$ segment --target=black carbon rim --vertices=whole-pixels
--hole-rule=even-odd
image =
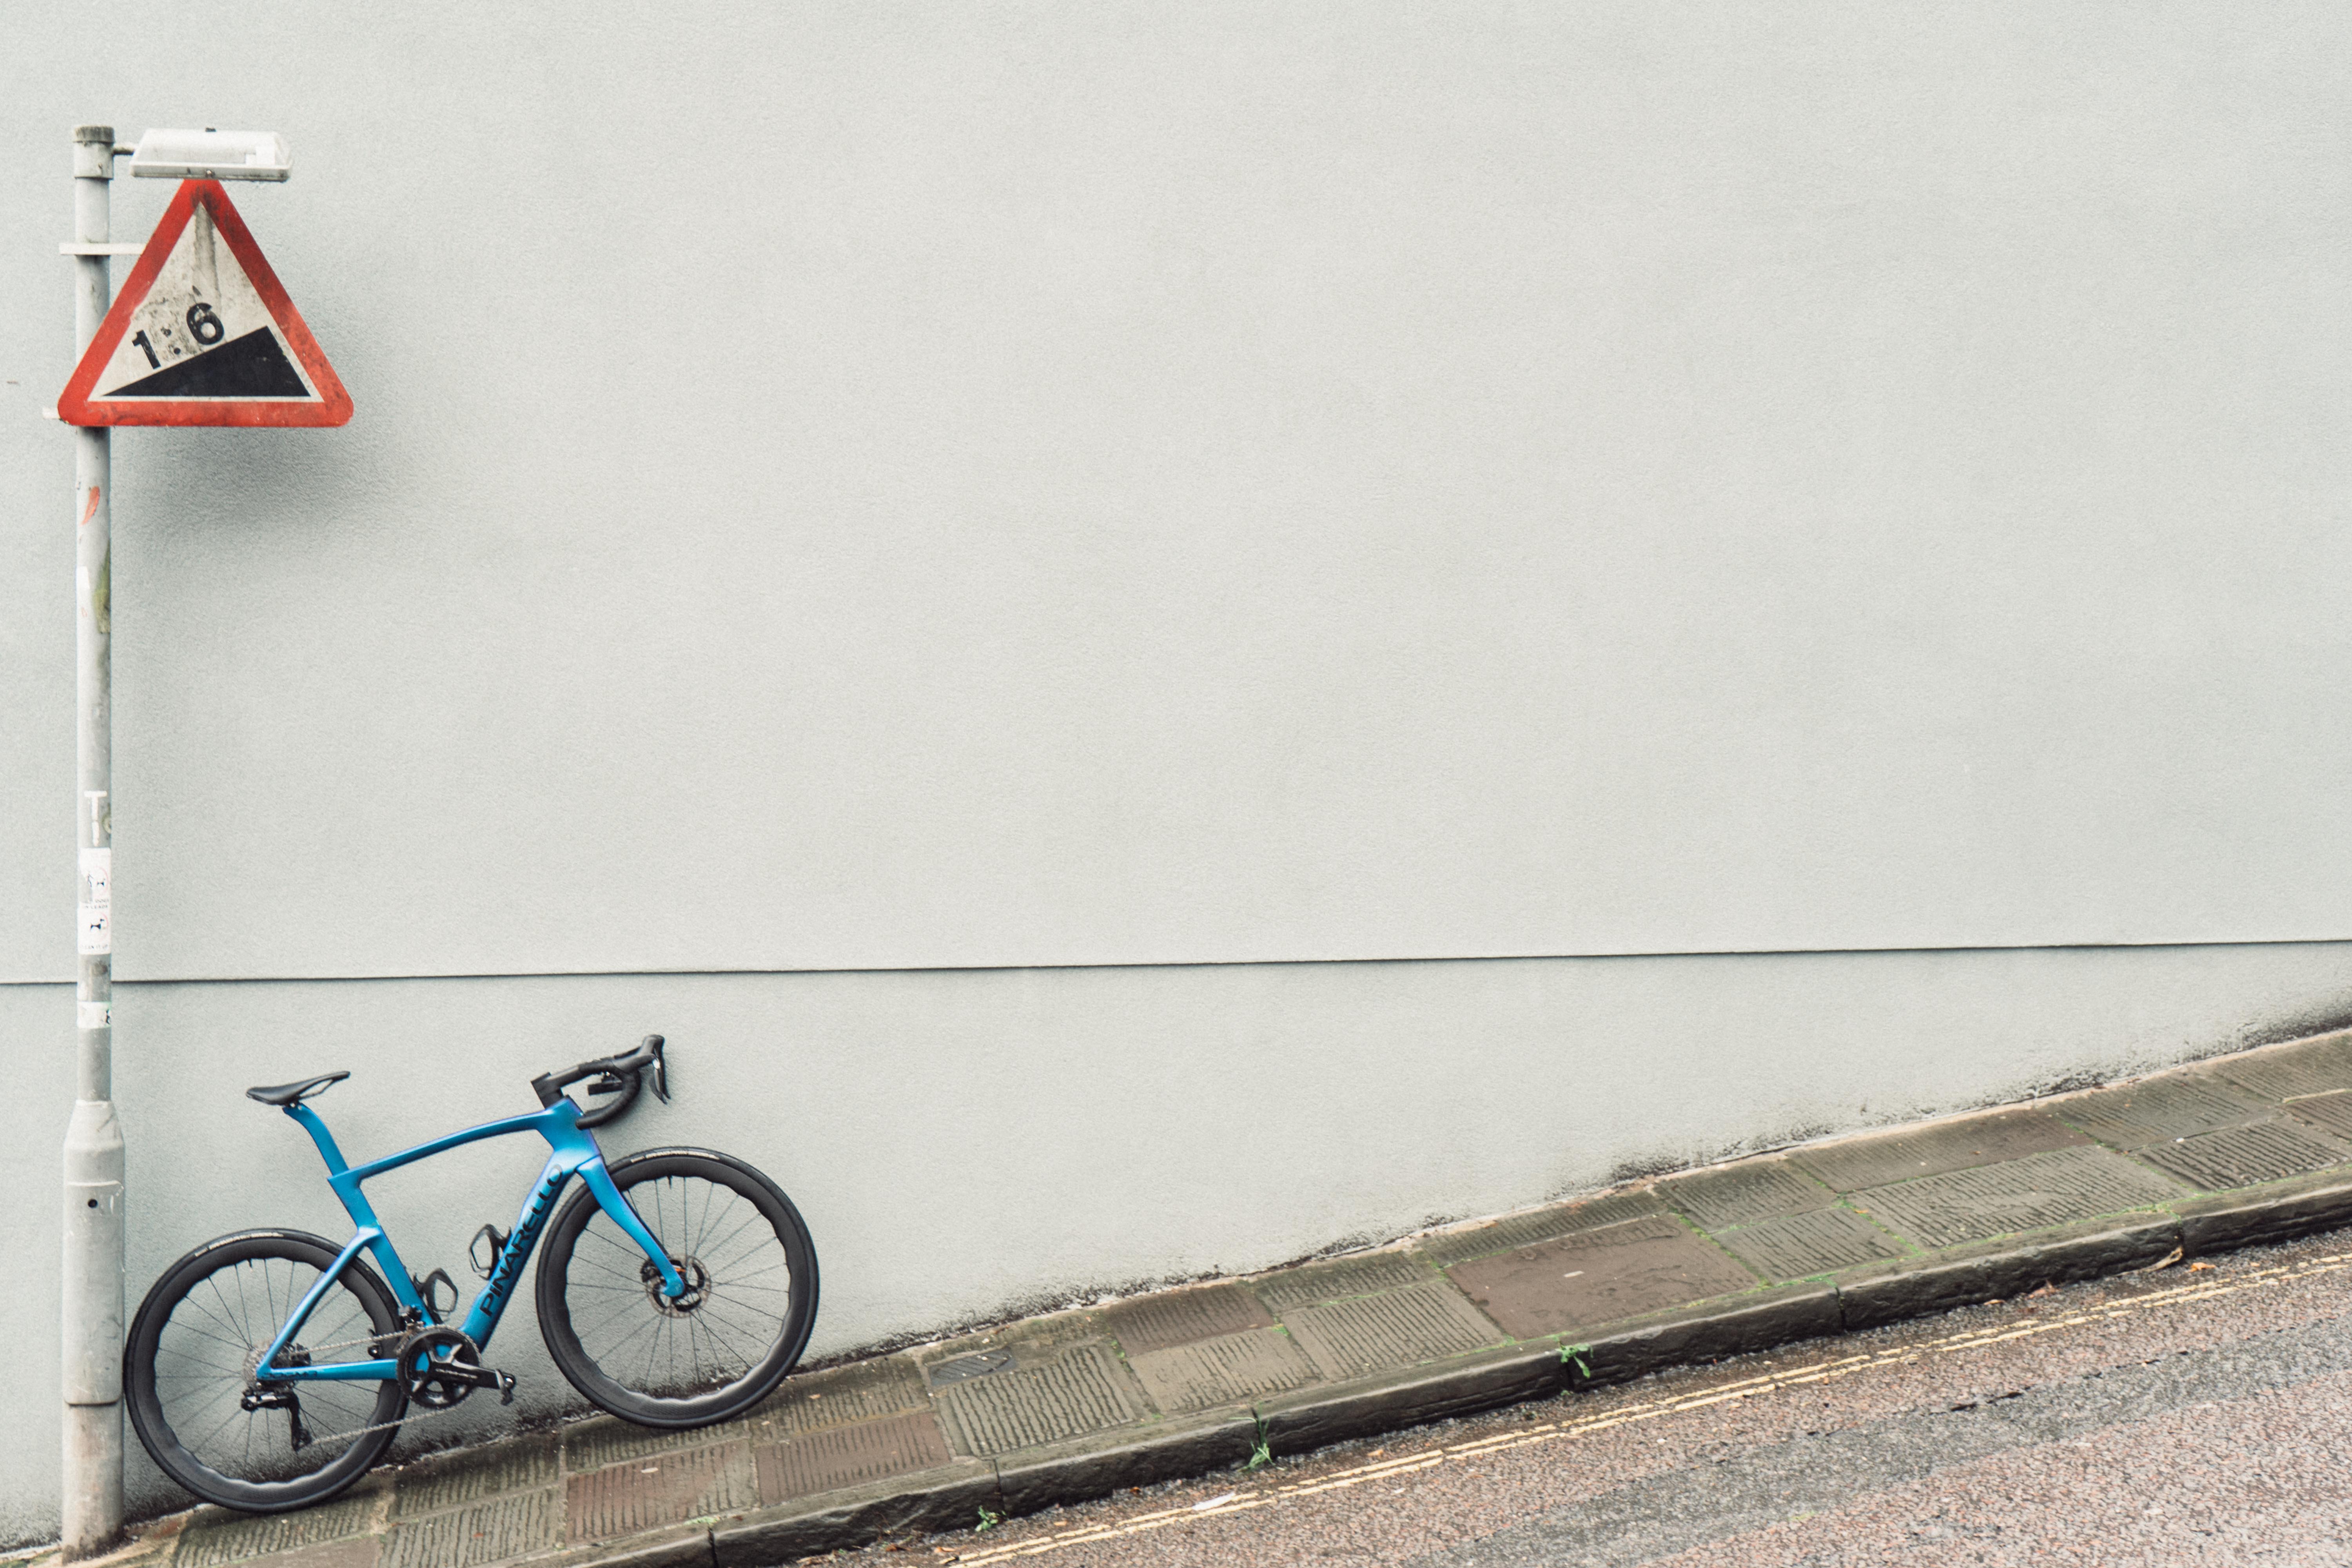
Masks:
[[[331,1265],[338,1250],[320,1238],[291,1232],[262,1232],[221,1238],[179,1260],[151,1290],[134,1320],[126,1345],[126,1391],[134,1431],[167,1475],[206,1501],[247,1511],[269,1512],[308,1506],[335,1494],[365,1473],[394,1438],[394,1430],[363,1431],[401,1418],[404,1401],[396,1384],[380,1382],[292,1385],[307,1444],[297,1447],[293,1410],[242,1408],[253,1365],[300,1300]],[[331,1289],[296,1341],[315,1364],[373,1359],[375,1340],[398,1329],[397,1308],[373,1272],[354,1262]]]
[[[766,1397],[799,1358],[813,1327],[816,1295],[816,1263],[804,1227],[788,1198],[761,1173],[733,1159],[699,1151],[671,1151],[636,1156],[612,1168],[614,1182],[693,1289],[679,1303],[663,1298],[649,1261],[585,1191],[575,1194],[557,1218],[541,1268],[539,1292],[542,1331],[558,1366],[589,1399],[614,1414],[652,1426],[686,1427],[728,1418]]]

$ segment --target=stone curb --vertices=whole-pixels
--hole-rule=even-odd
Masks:
[[[727,1518],[709,1531],[710,1561],[725,1568],[764,1568],[802,1556],[865,1545],[886,1535],[923,1533],[973,1525],[983,1509],[1002,1514],[997,1467],[990,1460],[969,1460],[850,1490],[827,1493]],[[1084,1466],[1073,1466],[1074,1498],[1083,1482]]]
[[[971,1462],[952,1482],[924,1478],[919,1491],[885,1482],[851,1501],[838,1494],[742,1516],[713,1531],[719,1568],[762,1568],[892,1534],[970,1527],[982,1508],[1009,1517],[1097,1500],[1118,1491],[1244,1464],[1260,1438],[1273,1454],[1289,1454],[1583,1388],[1629,1382],[1651,1373],[2018,1296],[2046,1283],[2069,1283],[2151,1267],[2179,1248],[2184,1257],[2284,1240],[2352,1223],[2352,1177],[2338,1173],[2158,1210],[2133,1213],[1859,1269],[1828,1281],[1777,1287],[1613,1325],[1584,1344],[1526,1343],[1263,1401],[1253,1406],[1166,1423],[1161,1430],[1108,1432],[1007,1463]],[[653,1563],[656,1559],[614,1556],[596,1563]]]
[[[1843,1328],[1838,1289],[1828,1283],[1801,1283],[1759,1290],[1709,1304],[1672,1310],[1613,1327],[1574,1351],[1589,1371],[1569,1364],[1572,1386],[1583,1387],[1630,1381],[1666,1368],[1710,1361],[1837,1332]]]
[[[712,1560],[711,1530],[706,1525],[668,1528],[610,1542],[576,1546],[532,1555],[526,1560],[533,1568],[709,1568]]]
[[[1838,1279],[1837,1291],[1843,1328],[1848,1332],[2024,1293],[2045,1283],[2068,1283],[2153,1265],[2181,1246],[2182,1220],[2170,1213],[2152,1212],[2095,1220],[2046,1232],[2029,1241],[2004,1238],[1854,1271]]]
[[[1479,1352],[1432,1367],[1412,1368],[1264,1401],[1255,1407],[1272,1453],[1302,1453],[1339,1441],[1552,1395],[1565,1386],[1565,1363],[1556,1344],[1536,1343]]]
[[[1173,1418],[1140,1430],[1114,1430],[1060,1444],[1023,1458],[998,1462],[999,1512],[1010,1516],[1037,1511],[1046,1507],[1097,1500],[1124,1489],[1197,1475],[1248,1461],[1259,1437],[1260,1426],[1246,1410],[1229,1410],[1205,1415]]]
[[[2190,1257],[2292,1239],[2309,1234],[2352,1225],[2352,1177],[2338,1172],[2179,1205],[2184,1256]]]

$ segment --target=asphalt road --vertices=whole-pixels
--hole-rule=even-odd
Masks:
[[[1431,1568],[1670,1564],[1676,1568],[1868,1563],[2352,1563],[2352,1232],[2295,1245],[2112,1279],[1433,1426],[970,1531],[868,1549],[858,1560],[1086,1568],[1374,1563]]]

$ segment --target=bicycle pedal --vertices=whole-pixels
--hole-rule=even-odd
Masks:
[[[494,1371],[493,1374],[497,1381],[496,1384],[499,1392],[501,1406],[512,1405],[518,1381],[513,1374],[501,1371]]]

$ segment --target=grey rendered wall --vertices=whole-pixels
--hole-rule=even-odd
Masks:
[[[305,1138],[240,1089],[333,1067],[355,1072],[319,1103],[349,1153],[387,1151],[475,1113],[528,1109],[530,1074],[656,1026],[675,1041],[677,1101],[634,1111],[607,1142],[615,1151],[690,1141],[742,1153],[786,1184],[812,1225],[824,1275],[815,1355],[1171,1277],[1263,1267],[1347,1240],[1372,1240],[1754,1145],[2031,1093],[2063,1079],[2148,1068],[2352,1015],[2352,943],[2288,946],[841,973],[138,985],[119,994],[136,1289],[202,1238],[258,1223],[344,1232]],[[58,1244],[50,1190],[68,1083],[70,988],[0,985],[0,1035],[16,1049],[23,1135],[0,1159],[25,1204],[0,1205],[0,1247],[10,1258],[53,1257]],[[21,1373],[0,1395],[0,1541],[55,1531],[55,1291],[34,1270],[0,1269],[0,1317],[18,1338]],[[484,1219],[509,1224],[544,1152],[511,1140],[467,1151],[370,1188],[413,1268],[463,1269],[465,1237]],[[492,1345],[496,1362],[519,1373],[524,1414],[578,1404],[545,1359],[525,1300]],[[461,1421],[419,1424],[410,1436],[439,1443],[497,1427],[497,1413],[467,1406]],[[134,1489],[152,1507],[171,1498],[137,1455]]]
[[[132,1],[0,13],[0,1039],[23,1114],[0,1159],[10,1256],[47,1257],[69,1025],[69,455],[45,406],[68,373],[65,131],[77,121],[271,127],[292,138],[298,178],[236,199],[359,402],[343,432],[127,432],[117,441],[118,920],[137,1284],[193,1239],[259,1218],[330,1227],[299,1145],[236,1089],[328,1065],[360,1069],[329,1106],[359,1147],[428,1131],[394,1088],[425,1074],[489,1112],[537,1069],[663,1027],[679,1041],[683,1103],[627,1131],[736,1147],[806,1200],[829,1268],[824,1350],[1133,1279],[1253,1264],[1601,1182],[1614,1169],[2018,1094],[2061,1077],[2177,1059],[2346,1002],[2347,568],[2347,13],[2341,6],[1381,5],[236,8]],[[0,1421],[0,1536],[54,1521],[53,1299],[23,1269],[0,1278],[0,1313],[32,1342]],[[425,1265],[445,1262],[530,1160],[510,1150],[396,1187]],[[124,183],[117,232],[143,233],[168,191]],[[515,1330],[535,1402],[560,1394]]]
[[[2347,574],[2346,162],[2352,13],[2336,5],[2124,7],[1654,5],[211,7],[135,2],[98,11],[16,6],[0,55],[4,562],[9,747],[0,767],[0,976],[65,978],[54,922],[69,827],[65,440],[34,416],[67,375],[65,128],[77,120],[268,125],[292,138],[298,177],[237,199],[359,404],[343,432],[128,434],[118,444],[120,968],[152,978],[1261,960],[2340,938],[2352,866]],[[125,184],[121,228],[142,233],[169,190]]]

